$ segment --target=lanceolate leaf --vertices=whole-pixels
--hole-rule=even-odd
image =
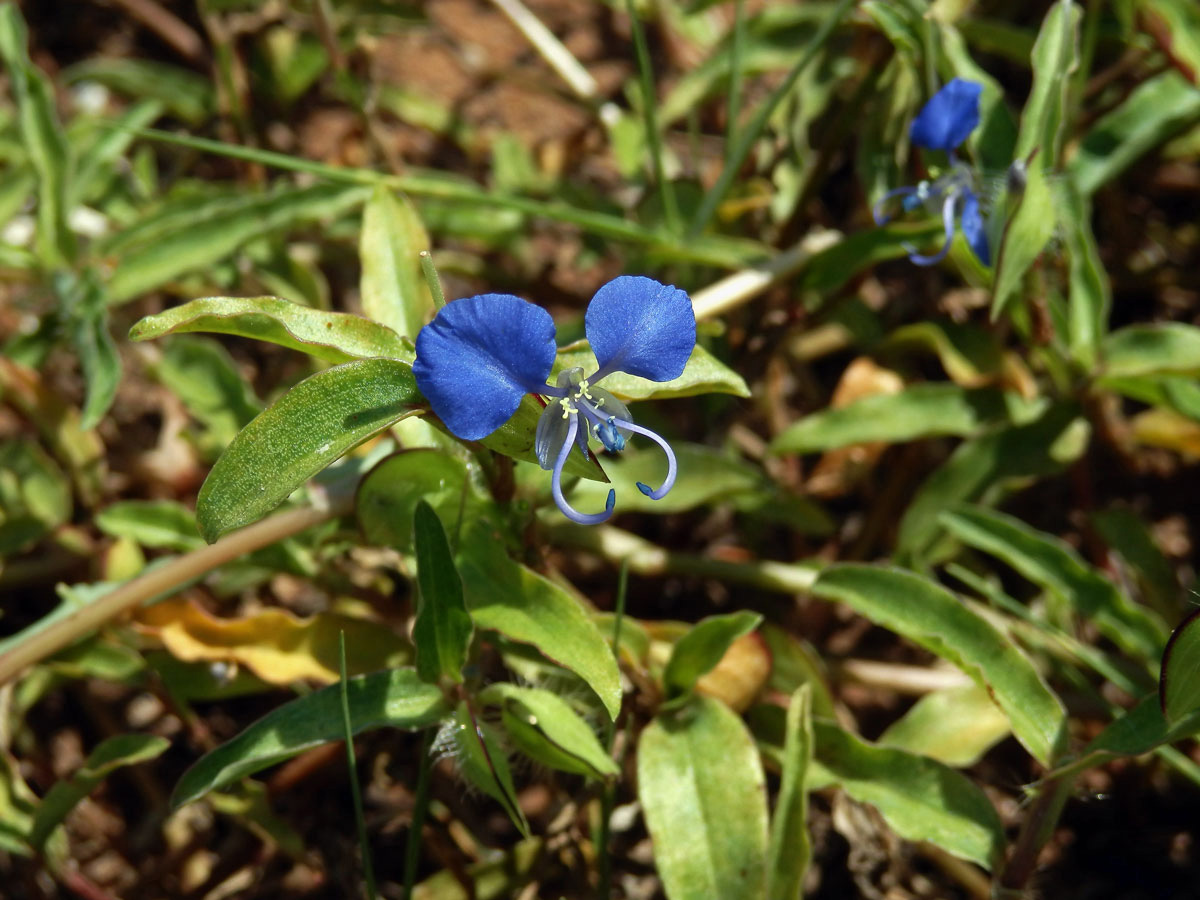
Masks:
[[[536,762],[564,771],[594,778],[618,775],[620,768],[602,746],[592,730],[566,700],[557,694],[547,690],[524,687],[505,682],[497,682],[483,689],[478,696],[480,704],[500,706],[506,732],[516,746]]]
[[[995,502],[1014,478],[1026,483],[1028,479],[1053,474],[1078,456],[1085,449],[1088,426],[1074,405],[1060,404],[1050,407],[1034,421],[985,433],[961,444],[944,464],[927,478],[906,510],[899,526],[898,549],[902,556],[915,555],[918,559],[927,551],[939,533],[938,518],[945,509],[958,503],[969,501]]]
[[[696,695],[678,712],[658,717],[643,731],[638,747],[638,791],[653,842],[656,863],[668,900],[712,900],[720,897],[759,900],[766,897],[767,819],[764,777],[759,755],[741,719],[719,701]]]
[[[1069,169],[1071,177],[1081,193],[1088,196],[1118,176],[1140,157],[1173,136],[1200,120],[1200,89],[1189,83],[1176,71],[1170,70],[1138,85],[1119,106],[1096,121],[1082,141]]]
[[[937,761],[901,750],[871,745],[830,722],[813,722],[816,753],[810,785],[811,790],[836,782],[854,799],[874,805],[897,834],[908,839],[929,841],[954,855],[990,869],[999,862],[1005,845],[1004,828],[989,798],[971,780]]]
[[[201,489],[197,502],[197,518],[203,536],[211,543],[225,532],[257,520],[283,501],[305,481],[358,444],[412,412],[421,401],[409,364],[387,358],[352,361],[314,375],[297,385],[243,429],[218,460]]]
[[[792,696],[788,708],[782,766],[782,779],[771,823],[768,863],[768,900],[797,900],[801,895],[802,883],[811,858],[811,843],[807,828],[808,784],[814,749],[812,714],[812,687],[804,684]]]
[[[1132,655],[1145,661],[1157,660],[1166,637],[1166,628],[1155,614],[1129,600],[1108,578],[1085,563],[1074,550],[1056,537],[1039,532],[1012,516],[982,508],[961,506],[942,516],[942,522],[955,536],[974,547],[997,556],[1040,585],[1055,592],[1096,625],[1103,634]]]
[[[79,802],[86,797],[115,769],[156,758],[170,746],[170,741],[162,737],[144,734],[126,734],[109,738],[97,746],[78,770],[68,779],[55,783],[39,805],[34,816],[29,843],[39,849],[52,832]]]
[[[1144,698],[1106,728],[1074,759],[1049,773],[1047,777],[1063,776],[1095,766],[1114,756],[1140,756],[1162,746],[1200,733],[1200,712],[1194,711],[1173,724],[1169,723],[1163,715],[1159,694],[1153,694]]]
[[[1106,377],[1119,378],[1170,373],[1179,374],[1200,374],[1200,328],[1182,323],[1157,323],[1129,326],[1113,332],[1104,340],[1102,375]]]
[[[730,646],[736,639],[748,633],[760,624],[763,616],[750,612],[741,612],[725,615],[711,616],[696,624],[676,643],[663,675],[664,685],[669,696],[683,694],[692,689],[698,679],[716,666]]]
[[[1057,696],[1049,689],[1030,661],[994,626],[963,603],[958,597],[928,578],[903,570],[845,563],[824,569],[811,590],[816,596],[845,603],[870,620],[901,635],[959,667],[989,693],[1010,719],[1016,737],[1036,759],[1049,766],[1066,747],[1066,714]]]
[[[518,642],[531,645],[552,661],[575,673],[591,686],[611,717],[615,719],[620,709],[622,694],[619,673],[612,653],[602,634],[574,597],[552,582],[508,558],[502,535],[492,533],[486,522],[479,522],[464,532],[458,558],[458,566],[465,590],[467,606],[476,627],[498,632]]]
[[[441,521],[428,503],[421,499],[416,506],[413,528],[417,561],[419,594],[413,632],[413,641],[416,647],[416,667],[422,679],[436,684],[442,679],[457,683],[462,682],[462,669],[466,661],[473,628],[463,600],[463,589]]]
[[[453,717],[445,726],[453,729],[452,739],[456,750],[456,760],[464,777],[472,784],[489,795],[500,804],[521,833],[528,838],[530,832],[529,825],[519,805],[508,762],[501,749],[493,728],[478,718],[465,702],[460,702]]]
[[[183,275],[220,261],[251,241],[277,230],[339,214],[363,202],[369,189],[362,186],[321,184],[310,187],[281,187],[264,194],[242,195],[206,210],[183,210],[160,228],[125,232],[119,246],[108,251],[117,258],[117,268],[109,284],[109,298],[112,303],[125,302]],[[140,238],[135,246],[125,246]]]
[[[743,378],[718,360],[700,345],[696,345],[681,375],[671,381],[655,382],[619,371],[603,379],[599,385],[625,401],[682,397],[708,393],[724,393],[742,397],[750,397],[750,391]],[[597,369],[596,359],[584,340],[558,353],[549,381],[554,384],[558,372],[576,366],[584,368],[585,375]]]
[[[384,324],[350,314],[318,310],[275,297],[238,298],[234,297],[210,297],[197,299],[140,320],[130,329],[129,338],[135,341],[147,340],[174,333],[207,332],[234,335],[279,344],[334,363],[369,357],[389,357],[411,362],[414,356],[412,346]]]
[[[1017,209],[1005,231],[998,259],[992,306],[992,317],[998,317],[1015,294],[1025,274],[1051,238],[1057,221],[1057,209],[1045,174],[1058,166],[1069,109],[1067,94],[1070,83],[1069,74],[1077,63],[1078,24],[1082,16],[1080,9],[1067,0],[1061,0],[1051,8],[1044,21],[1032,54],[1034,82],[1022,116],[1015,157],[1027,165],[1027,181]]]
[[[808,416],[791,425],[772,442],[771,449],[774,453],[809,453],[860,443],[878,441],[897,443],[926,437],[952,435],[967,436],[977,433],[990,424],[1007,420],[1020,402],[1018,398],[990,388],[967,389],[951,383],[911,385],[898,393],[869,395],[847,406],[827,409]]]
[[[1188,715],[1200,710],[1200,609],[1190,615],[1176,628],[1164,652],[1159,690],[1161,708],[1167,723],[1174,725]]]
[[[178,807],[198,799],[206,793],[321,744],[340,739],[343,733],[339,684],[333,684],[277,708],[251,725],[237,736],[204,756],[181,776],[172,796],[172,806]],[[418,729],[432,725],[451,713],[439,688],[421,682],[414,669],[403,668],[349,678],[347,683],[353,733],[386,726],[407,729]]]
[[[28,32],[17,4],[7,3],[0,6],[0,54],[8,67],[9,87],[17,106],[17,119],[21,138],[38,179],[37,232],[36,236],[38,253],[43,264],[50,265],[73,262],[75,247],[74,237],[67,224],[67,196],[69,192],[70,164],[67,142],[55,112],[53,87],[50,81],[30,60],[27,47]]]
[[[429,238],[416,211],[407,199],[377,186],[365,207],[359,248],[363,271],[360,290],[364,312],[369,318],[413,339],[434,313],[433,301],[422,274],[419,253],[429,250]]]

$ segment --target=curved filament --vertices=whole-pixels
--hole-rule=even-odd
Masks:
[[[656,433],[650,430],[626,420],[614,419],[613,423],[618,427],[647,437],[656,442],[663,450],[667,458],[668,468],[667,474],[663,482],[656,490],[641,482],[637,482],[637,486],[642,493],[654,500],[659,500],[666,496],[673,486],[676,479],[677,469],[677,463],[675,455],[666,440]]]
[[[598,524],[610,518],[615,504],[615,491],[610,488],[604,512],[593,514],[584,514],[577,511],[569,504],[562,493],[561,478],[566,461],[574,445],[579,426],[577,414],[569,416],[569,425],[566,437],[559,451],[554,465],[552,477],[552,495],[560,511],[571,520],[580,524]]]
[[[948,195],[943,203],[942,214],[945,238],[942,248],[935,254],[931,256],[910,252],[910,259],[915,265],[928,266],[936,264],[946,257],[950,249],[954,233],[954,225],[955,209],[959,196],[958,191]]]

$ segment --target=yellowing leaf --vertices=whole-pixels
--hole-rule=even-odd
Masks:
[[[820,497],[835,497],[845,494],[872,469],[887,448],[887,443],[872,442],[837,448],[824,454],[815,467],[806,485],[807,493]],[[903,390],[904,382],[897,373],[879,366],[867,357],[858,357],[848,366],[832,396],[830,406],[835,409],[847,406],[865,397],[884,394],[896,394]]]
[[[348,674],[363,673],[402,663],[407,654],[407,646],[401,638],[380,624],[333,613],[322,613],[306,619],[278,609],[268,609],[251,616],[228,620],[213,616],[193,602],[175,598],[138,611],[136,621],[146,631],[157,636],[172,655],[184,661],[218,661],[242,664],[271,684],[286,685],[305,678],[328,684],[338,680],[338,634],[343,630],[346,636]]]
[[[1134,417],[1132,421],[1133,434],[1138,443],[1174,450],[1190,460],[1200,459],[1200,423],[1167,409],[1155,408],[1143,412]]]

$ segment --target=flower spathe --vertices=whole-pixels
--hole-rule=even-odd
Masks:
[[[886,224],[892,217],[886,213],[887,204],[901,197],[901,209],[906,212],[921,207],[942,217],[945,239],[939,251],[931,255],[923,255],[910,248],[910,260],[919,265],[932,265],[941,261],[949,252],[957,220],[972,251],[984,265],[990,265],[990,253],[984,220],[975,189],[975,178],[970,168],[956,159],[956,149],[979,124],[982,85],[955,77],[927,102],[910,125],[910,138],[916,146],[947,153],[950,164],[950,170],[934,181],[923,181],[915,186],[905,186],[888,192],[873,208],[873,215],[877,225]]]
[[[661,436],[633,423],[626,405],[596,383],[618,371],[660,382],[680,377],[695,345],[695,317],[686,292],[642,276],[621,276],[604,285],[592,298],[585,316],[585,331],[599,368],[587,378],[579,367],[560,372],[554,385],[547,383],[556,357],[555,327],[551,316],[542,308],[509,294],[484,294],[451,302],[418,334],[413,371],[419,387],[447,428],[459,438],[476,441],[491,434],[513,415],[525,394],[538,394],[550,399],[537,424],[534,450],[541,466],[552,471],[552,494],[561,512],[582,525],[602,522],[612,515],[616,493],[610,489],[603,513],[580,514],[564,498],[561,485],[562,472],[574,445],[586,455],[589,436],[595,436],[608,451],[619,452],[633,433],[655,440],[667,456],[667,474],[658,488],[637,484],[646,495],[659,500],[673,487],[676,473],[675,453]]]

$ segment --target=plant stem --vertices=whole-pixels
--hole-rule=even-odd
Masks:
[[[420,857],[421,837],[424,823],[428,813],[430,777],[432,766],[430,754],[434,733],[432,729],[427,729],[423,735],[418,766],[418,777],[410,826],[405,852],[404,881],[403,897],[407,900],[411,898]]]
[[[611,895],[611,857],[609,853],[610,821],[615,803],[615,784],[605,783],[602,791],[600,820],[597,824],[592,837],[597,858],[598,880],[597,898],[607,900]],[[618,587],[614,611],[613,636],[613,653],[618,665],[620,664],[620,642],[628,585],[629,562],[622,561],[618,576]],[[615,742],[615,722],[605,719],[606,745],[610,756]]]
[[[0,655],[0,685],[12,680],[26,668],[39,662],[88,634],[115,617],[153,598],[173,593],[192,580],[232,560],[301,532],[313,526],[341,516],[351,508],[351,501],[344,500],[324,508],[307,507],[283,512],[227,535],[212,545],[186,554],[160,567],[131,580],[66,618],[30,635],[7,652]]]
[[[1062,776],[1044,782],[1039,788],[1036,797],[1023,823],[1012,852],[1000,875],[999,884],[1001,891],[1022,892],[1034,872],[1041,851],[1053,833],[1066,801],[1070,795],[1074,780],[1073,776]]]
[[[344,631],[339,631],[339,688],[344,731],[344,741],[346,750],[351,792],[357,832],[362,858],[363,875],[368,900],[376,900],[377,894],[360,788],[358,778],[348,693],[348,681],[346,668],[345,637]]]

